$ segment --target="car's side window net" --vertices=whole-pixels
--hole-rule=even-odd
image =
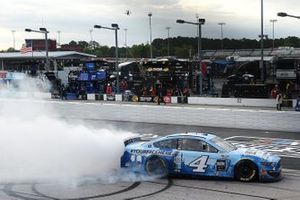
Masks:
[[[153,143],[153,146],[157,148],[166,149],[176,149],[177,147],[177,139],[166,139],[168,140],[164,140]]]
[[[193,139],[180,139],[178,142],[178,148],[179,150],[192,151],[204,152],[217,153],[218,151],[218,150],[209,144],[201,140]]]

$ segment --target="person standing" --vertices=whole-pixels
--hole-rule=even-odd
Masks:
[[[282,106],[283,99],[281,98],[283,98],[281,93],[278,93],[277,97],[276,98],[277,106],[277,110],[280,111]]]
[[[157,98],[157,103],[159,106],[162,99],[162,91],[161,84],[159,84],[158,83],[157,88],[156,90],[158,99]]]
[[[157,98],[157,104],[160,105],[160,100],[161,102],[160,97],[162,92],[162,88],[160,87],[162,87],[161,83],[159,79],[157,79],[155,83],[155,91]]]
[[[106,88],[106,93],[107,95],[111,95],[112,94],[112,90],[113,90],[111,85],[110,84],[109,82]]]
[[[150,96],[152,97],[153,100],[155,98],[155,94],[156,92],[154,87],[152,86],[151,85],[149,92],[150,92]]]
[[[271,97],[274,99],[276,99],[278,94],[279,94],[279,90],[278,85],[275,85],[273,89],[271,91]]]
[[[300,97],[299,95],[296,102],[295,111],[296,111],[300,112]]]

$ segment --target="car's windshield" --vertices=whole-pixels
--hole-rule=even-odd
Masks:
[[[215,137],[211,139],[211,142],[216,144],[217,145],[227,152],[229,152],[234,150],[237,148],[234,145],[224,140],[219,137]]]

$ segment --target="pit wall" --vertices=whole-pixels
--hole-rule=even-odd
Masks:
[[[235,106],[239,106],[256,107],[267,107],[276,108],[276,99],[260,99],[240,98],[220,98],[200,97],[188,97],[188,103],[191,104],[213,105]],[[291,99],[293,107],[295,107],[296,103],[296,99],[292,100]]]
[[[148,105],[125,104],[111,103],[103,101],[97,102],[88,101],[84,103],[80,101],[67,102],[63,101],[56,101],[62,105],[59,110],[63,113],[65,108],[73,113],[67,117],[78,117],[79,112],[81,117],[88,119],[126,121],[134,122],[157,123],[164,124],[205,126],[247,129],[270,130],[275,131],[300,132],[300,112],[290,111],[261,110],[247,109],[239,109],[208,107],[199,107],[183,105],[178,106]]]
[[[254,107],[261,107],[276,108],[276,100],[274,99],[268,99],[238,98],[226,98],[206,97],[189,97],[187,98],[187,102],[188,104],[199,105],[209,105],[216,106],[214,105],[223,106],[235,106]],[[171,99],[171,103],[174,104],[180,103],[179,98],[180,97],[176,97],[172,96]],[[95,94],[88,94],[88,100],[95,100]],[[115,95],[115,100],[118,101],[122,101],[122,95]],[[292,102],[292,106],[295,107],[297,101],[295,99],[291,100]],[[107,101],[107,96],[105,93],[103,96],[103,100]]]
[[[259,108],[259,106],[268,107],[276,107],[276,101],[272,99],[247,99],[225,98],[193,97],[188,97],[188,104],[220,105],[229,106],[225,108],[217,107],[192,107],[186,104],[178,104],[178,106],[168,106],[149,104],[125,104],[111,103],[108,101],[95,101],[95,95],[88,95],[89,100],[84,102],[80,101],[56,101],[57,105],[61,105],[60,110],[68,109],[74,112],[73,115],[67,117],[78,117],[78,113],[80,113],[81,117],[89,119],[96,119],[138,122],[155,123],[188,125],[220,127],[232,128],[249,129],[268,130],[279,131],[300,132],[300,112],[290,111],[263,110]],[[37,96],[50,99],[51,95],[49,94],[38,93],[34,95]],[[243,107],[229,107],[232,106],[254,106],[258,108],[253,109],[243,109]],[[117,95],[115,100],[121,101],[123,97]],[[174,103],[177,98],[172,97]],[[105,95],[103,99],[107,99]],[[294,99],[294,106],[296,102]]]

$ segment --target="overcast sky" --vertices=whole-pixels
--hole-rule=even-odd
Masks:
[[[90,31],[94,24],[109,26],[113,23],[118,23],[121,29],[119,33],[119,46],[124,46],[125,40],[124,28],[128,28],[127,35],[127,42],[129,46],[149,42],[149,23],[148,13],[152,12],[152,30],[153,38],[167,38],[167,32],[166,27],[171,27],[170,34],[171,37],[182,36],[196,37],[196,26],[184,24],[176,24],[176,19],[181,18],[188,21],[196,21],[196,13],[202,18],[206,18],[206,23],[203,27],[203,37],[212,38],[220,38],[220,27],[217,22],[225,22],[224,31],[224,37],[235,38],[257,38],[260,31],[260,0],[10,0],[8,1],[1,1],[0,24],[0,49],[6,49],[13,46],[13,41],[12,30],[15,30],[16,49],[19,49],[25,38],[43,38],[43,34],[23,32],[25,28],[38,29],[45,26],[50,32],[49,37],[52,39],[58,39],[58,35],[57,30],[61,31],[61,43],[67,43],[72,40],[78,41],[80,40],[91,41]],[[300,37],[300,20],[292,18],[277,18],[277,12],[283,11],[295,15],[300,15],[300,0],[264,0],[264,13],[265,11],[264,26],[265,34],[271,35],[272,30],[271,26],[270,19],[278,19],[275,28],[276,37],[296,36]],[[111,30],[94,29],[92,33],[92,38],[102,45],[114,46],[114,34]],[[130,10],[131,14],[129,16],[125,14],[126,10]]]

